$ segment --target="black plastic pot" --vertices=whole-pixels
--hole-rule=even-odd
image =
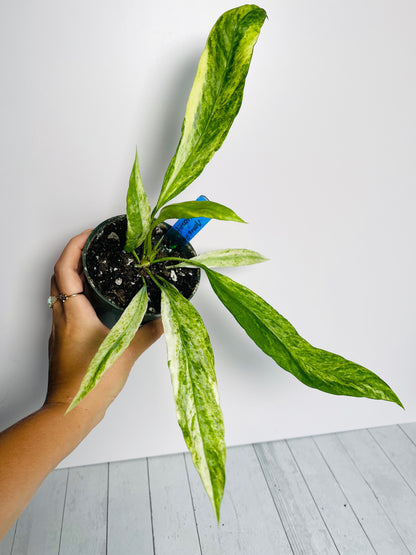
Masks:
[[[97,237],[105,233],[108,226],[114,222],[126,222],[126,215],[120,215],[108,219],[97,226],[89,236],[82,252],[82,262],[86,285],[85,292],[100,319],[107,327],[111,328],[118,320],[125,309],[119,306],[102,294],[95,284],[91,275],[88,269],[87,260],[89,250],[92,244]],[[182,249],[180,255],[183,258],[190,258],[197,255],[197,253],[189,242]],[[197,269],[197,281],[195,286],[190,293],[183,295],[190,299],[196,291],[199,284],[201,270]],[[143,323],[159,318],[160,314],[156,313],[146,312]],[[167,232],[172,227],[168,224],[164,222],[157,227]],[[178,244],[180,241],[181,237],[178,233]],[[171,234],[176,232],[171,229]]]

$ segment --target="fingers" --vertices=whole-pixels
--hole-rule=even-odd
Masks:
[[[57,286],[60,292],[70,295],[82,291],[83,286],[80,274],[80,265],[82,250],[88,237],[92,230],[89,229],[76,236],[69,241],[55,265],[54,270]]]
[[[53,304],[52,310],[53,310],[54,319],[58,319],[63,317],[63,307],[61,302],[57,301]],[[56,281],[55,275],[54,274],[51,278],[51,282],[50,289],[51,296],[57,296],[59,293],[58,287]]]
[[[54,267],[54,275],[51,282],[51,295],[57,295],[62,292],[68,296],[84,291],[84,284],[81,276],[82,268],[82,261],[81,263],[82,250],[92,229],[88,229],[70,240],[64,249],[60,257]],[[85,295],[76,295],[78,296],[68,298],[65,302],[58,301],[53,305],[54,316],[58,317],[64,315],[68,316],[75,315],[81,310],[88,316],[96,318],[95,312]]]

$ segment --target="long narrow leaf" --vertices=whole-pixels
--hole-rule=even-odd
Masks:
[[[214,359],[210,339],[200,316],[194,307],[173,286],[166,282],[162,289],[161,312],[168,355],[168,362],[174,394],[178,421],[195,466],[211,501],[218,519],[225,481],[225,462],[226,452],[224,438],[224,427],[222,413],[220,408],[214,366]]]
[[[259,253],[258,252],[246,249],[219,249],[217,250],[209,251],[196,256],[190,259],[177,265],[177,267],[192,267],[199,263],[209,268],[230,267],[249,265],[265,262],[269,260]]]
[[[141,179],[137,150],[130,178],[126,204],[127,222],[126,243],[124,249],[127,252],[131,252],[141,244],[149,231],[151,220],[151,207]]]
[[[99,381],[104,373],[128,347],[142,321],[147,308],[148,300],[145,282],[142,287],[129,304],[118,321],[113,327],[100,346],[97,352],[91,362],[78,392],[71,403],[67,411],[68,412],[74,408],[95,386]]]
[[[245,223],[233,210],[221,204],[210,201],[199,202],[201,201],[189,201],[185,202],[173,204],[163,207],[156,222],[159,223],[168,219],[177,218],[186,218],[203,217],[236,222]]]
[[[265,301],[249,289],[221,274],[205,268],[210,282],[216,294],[226,307],[257,345],[268,355],[272,357],[279,366],[288,371],[306,385],[332,394],[365,397],[390,401],[402,406],[401,402],[388,385],[374,373],[363,367],[340,356],[314,347],[301,337],[290,323]]]
[[[256,5],[245,5],[226,12],[220,17],[210,32],[206,46],[200,59],[194,83],[187,104],[180,142],[167,170],[158,202],[156,207],[156,211],[188,186],[202,171],[213,155],[221,146],[241,106],[245,81],[255,44],[267,13]]]

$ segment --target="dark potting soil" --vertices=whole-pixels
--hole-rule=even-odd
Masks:
[[[134,296],[143,286],[142,276],[144,276],[148,292],[149,302],[147,312],[156,315],[160,314],[161,295],[160,290],[143,269],[138,267],[137,261],[133,255],[124,251],[127,223],[125,218],[109,222],[95,238],[89,243],[86,259],[88,273],[96,288],[108,299],[122,309],[126,308]],[[161,262],[150,266],[151,271],[155,274],[161,276],[172,284],[187,298],[191,296],[195,289],[200,277],[200,270],[196,268],[166,268],[176,262]],[[172,249],[164,245],[162,240],[156,259],[168,256],[188,258],[197,254],[189,252],[187,255],[185,250]],[[170,227],[163,223],[156,227],[152,235],[152,245],[156,245]],[[142,246],[135,250],[140,258],[142,253]]]

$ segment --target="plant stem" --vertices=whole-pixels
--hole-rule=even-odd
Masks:
[[[156,223],[154,219],[152,223],[153,224],[151,224],[146,238],[143,247],[143,251],[144,257],[150,257],[151,251],[152,251],[152,247],[151,240],[153,231],[156,226]]]
[[[151,279],[156,285],[156,286],[160,288],[160,284],[152,273],[147,267],[146,270],[148,275]]]
[[[170,261],[189,262],[189,259],[177,257],[165,257],[152,261],[152,264],[155,264],[161,262]]]
[[[154,247],[151,254],[150,255],[149,259],[151,264],[153,261],[157,253],[159,247],[164,238],[164,235],[162,235],[162,236]]]
[[[132,253],[134,257],[135,257],[137,262],[140,267],[142,266],[142,263],[139,258],[135,250],[133,250]]]

